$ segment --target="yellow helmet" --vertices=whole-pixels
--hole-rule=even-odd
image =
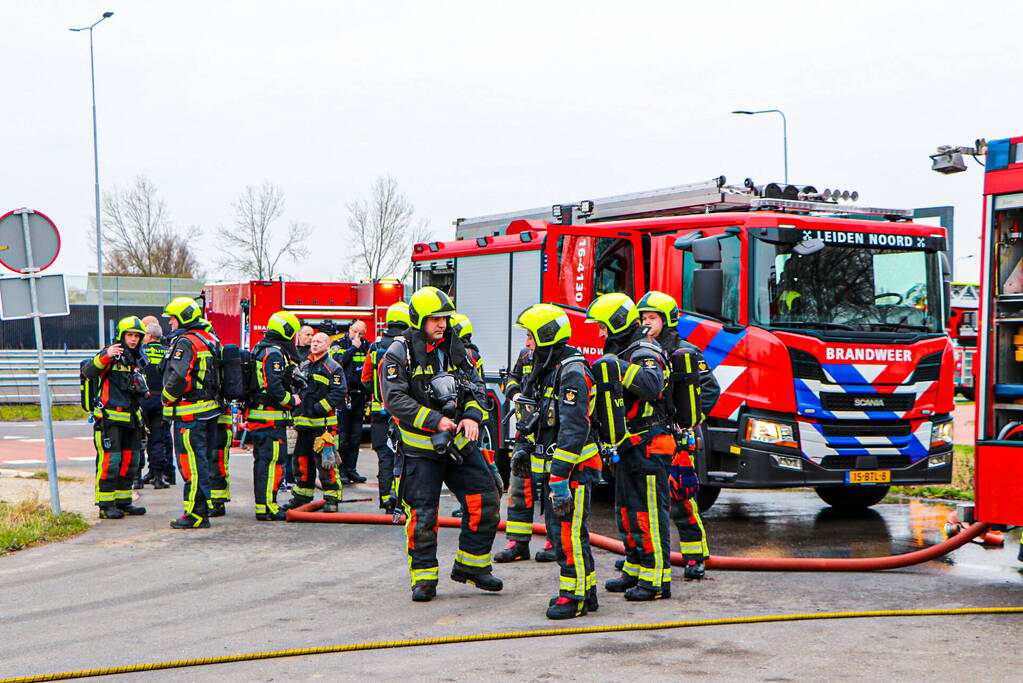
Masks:
[[[416,329],[420,329],[425,318],[433,316],[450,316],[455,313],[455,307],[449,296],[436,287],[426,286],[413,293],[409,301],[410,325]]]
[[[461,338],[465,338],[471,336],[473,332],[473,326],[471,320],[465,315],[458,313],[453,313],[449,319],[449,323],[457,335]]]
[[[605,324],[610,334],[616,334],[630,328],[639,318],[639,313],[635,304],[629,296],[623,293],[609,293],[600,296],[591,303],[586,312],[586,321],[599,322]]]
[[[278,311],[269,318],[267,325],[267,330],[275,332],[285,339],[290,340],[294,338],[297,332],[301,328],[301,323],[298,318],[294,313],[287,311]]]
[[[130,316],[122,319],[118,322],[116,330],[116,340],[120,343],[123,339],[124,334],[131,332],[144,336],[146,332],[140,318],[136,316]]]
[[[169,302],[165,307],[162,316],[168,318],[172,317],[178,320],[181,325],[187,325],[197,320],[200,316],[202,311],[198,303],[193,299],[189,297],[177,297]]]
[[[385,322],[389,325],[395,323],[402,323],[411,327],[411,322],[409,312],[409,305],[404,302],[397,302],[388,307],[385,317]]]
[[[669,327],[676,327],[679,319],[679,309],[676,301],[669,295],[659,291],[652,290],[646,293],[637,304],[637,310],[641,313],[649,311],[660,313],[665,317],[666,322]]]
[[[571,335],[571,324],[566,312],[553,304],[541,303],[529,307],[520,314],[516,322],[516,326],[529,331],[532,335],[537,347],[546,347],[567,342]]]

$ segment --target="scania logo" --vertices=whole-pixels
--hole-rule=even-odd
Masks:
[[[855,407],[884,407],[884,399],[880,398],[855,398],[853,402]]]

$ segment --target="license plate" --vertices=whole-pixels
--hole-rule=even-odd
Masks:
[[[886,470],[859,470],[855,471],[849,471],[845,473],[845,482],[851,484],[877,484],[890,483],[891,479],[891,472]]]

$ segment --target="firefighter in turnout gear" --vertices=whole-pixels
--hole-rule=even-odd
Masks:
[[[213,445],[209,450],[211,458],[209,463],[210,483],[210,517],[220,517],[226,515],[226,503],[230,501],[230,485],[229,468],[230,448],[233,442],[234,434],[233,414],[230,405],[219,395],[221,413],[217,418]],[[215,340],[219,349],[220,343],[210,322],[201,318],[200,327]]]
[[[414,601],[429,601],[435,597],[439,573],[436,551],[439,496],[445,483],[463,508],[459,545],[451,575],[452,580],[473,585],[487,591],[501,591],[503,583],[493,575],[490,554],[499,521],[500,480],[486,462],[477,443],[481,424],[485,422],[488,399],[484,386],[460,338],[448,326],[448,317],[456,311],[449,297],[435,287],[424,287],[411,295],[409,315],[412,327],[395,340],[385,354],[381,371],[384,406],[397,422],[403,469],[399,487],[400,499],[406,514],[406,543]]]
[[[341,471],[341,479],[343,483],[363,483],[368,480],[357,471],[357,467],[367,400],[361,381],[361,374],[370,347],[365,338],[367,329],[365,321],[357,320],[351,324],[348,332],[331,351],[332,357],[340,364],[344,371],[348,388],[348,402],[338,413],[338,426],[340,442],[338,448],[342,458]]]
[[[146,358],[144,372],[150,393],[141,400],[142,414],[148,433],[147,445],[148,463],[148,471],[142,482],[151,483],[155,489],[168,489],[175,480],[174,466],[170,454],[170,433],[168,425],[163,416],[161,396],[162,388],[162,373],[161,366],[168,349],[162,343],[162,329],[157,321],[148,325],[140,350]]]
[[[298,355],[293,340],[300,326],[298,318],[291,312],[279,311],[269,318],[265,335],[252,351],[253,367],[253,396],[246,418],[253,446],[253,469],[256,519],[262,521],[283,521],[287,515],[277,504],[276,497],[282,474],[282,458],[287,457],[286,426],[291,423],[291,411],[303,404],[295,386],[302,381],[294,376]]]
[[[327,334],[320,332],[313,335],[308,356],[300,364],[297,372],[306,378],[307,385],[300,391],[301,406],[293,411],[293,421],[297,434],[293,463],[296,482],[292,488],[292,497],[286,507],[290,509],[309,503],[313,499],[315,482],[318,473],[325,501],[323,512],[337,512],[341,496],[336,446],[337,426],[336,410],[343,405],[347,391],[344,373],[340,365],[329,356],[330,339]]]
[[[449,318],[449,323],[455,333],[462,341],[470,356],[481,378],[484,376],[483,361],[480,350],[477,345],[472,342],[473,326],[471,320],[466,316],[459,313],[455,313]]]
[[[132,316],[118,321],[114,343],[100,350],[84,367],[83,372],[95,390],[91,403],[94,426],[94,439],[97,455],[96,462],[95,503],[99,508],[99,517],[106,519],[119,519],[127,515],[145,515],[146,509],[132,504],[132,483],[137,475],[140,464],[140,450],[145,434],[139,401],[149,393],[143,372],[147,361],[140,348],[145,330],[139,318]]]
[[[170,319],[169,350],[164,362],[162,398],[164,418],[171,422],[174,450],[184,482],[184,515],[170,523],[176,529],[209,528],[211,488],[209,467],[216,448],[217,419],[221,413],[219,378],[220,343],[205,329],[198,303],[187,297],[178,297],[166,305],[163,316]]]
[[[696,452],[696,444],[704,441],[699,422],[691,427],[676,426],[680,437],[669,471],[669,496],[671,500],[671,516],[679,533],[680,549],[685,561],[684,576],[687,580],[704,579],[704,562],[709,556],[706,531],[701,518],[696,496],[700,488],[693,459]],[[707,414],[719,395],[719,386],[699,349],[680,338],[677,332],[679,310],[676,302],[669,294],[650,290],[637,304],[642,324],[648,328],[651,338],[658,342],[668,357],[681,347],[688,347],[692,352],[692,360],[699,372],[700,380],[699,390],[703,416]]]
[[[646,329],[640,326],[636,304],[624,293],[610,293],[598,297],[587,309],[587,320],[598,323],[601,336],[605,338],[605,356],[594,364],[594,374],[607,374],[602,365],[620,375],[627,421],[627,434],[618,447],[619,463],[614,467],[616,522],[627,552],[621,577],[607,581],[605,588],[610,592],[624,592],[627,600],[640,601],[669,598],[671,577],[670,550],[668,468],[676,449],[675,437],[671,434],[662,398],[668,385],[668,361],[662,349],[648,338]]]
[[[547,616],[552,619],[566,619],[581,616],[597,609],[596,578],[587,525],[593,489],[600,481],[602,465],[600,453],[594,440],[590,422],[596,393],[593,378],[584,356],[576,349],[566,344],[572,334],[569,319],[563,310],[550,304],[536,304],[520,314],[516,325],[526,330],[531,343],[535,348],[532,376],[526,390],[527,397],[535,402],[537,419],[533,420],[534,452],[549,463],[549,473],[544,479],[542,489],[546,501],[545,518],[560,569],[558,594],[548,603]],[[524,471],[521,451],[517,451],[515,467]]]
[[[514,366],[509,373],[504,392],[516,412],[517,434],[512,450],[512,465],[509,478],[506,531],[507,545],[493,557],[495,562],[506,563],[530,559],[529,542],[531,538],[535,505],[549,461],[534,454],[534,435],[522,433],[523,425],[535,404],[528,401],[520,402],[516,399],[528,396],[534,361],[535,343],[532,337],[527,336],[526,348],[522,349]],[[544,548],[535,554],[536,562],[552,562],[556,560],[550,533],[548,529]]]
[[[411,326],[408,303],[398,301],[387,309],[385,320],[387,327],[383,335],[370,346],[362,369],[361,380],[371,399],[371,444],[378,457],[378,491],[380,508],[392,515],[397,504],[394,490],[396,455],[392,447],[389,433],[392,423],[389,413],[384,408],[380,377],[380,367],[387,350],[397,337]]]

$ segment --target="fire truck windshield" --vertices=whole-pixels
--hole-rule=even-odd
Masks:
[[[937,254],[931,251],[829,244],[815,253],[801,255],[794,252],[794,244],[773,244],[751,239],[754,276],[751,319],[756,324],[772,327],[806,329],[936,333],[941,331],[941,280]]]

